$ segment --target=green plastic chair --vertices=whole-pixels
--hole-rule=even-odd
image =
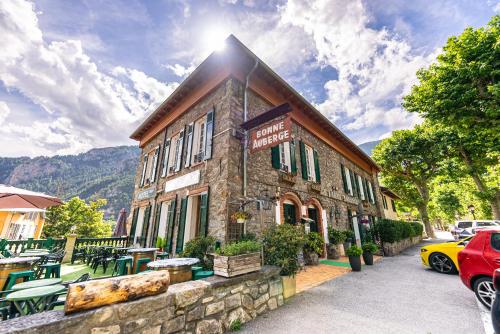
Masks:
[[[45,270],[45,273],[44,278],[52,278],[50,277],[56,278],[60,278],[60,274],[61,264],[59,263],[47,263],[39,266],[44,269],[41,270]]]
[[[204,278],[206,278],[214,275],[214,272],[212,271],[205,271],[201,270],[196,272],[195,272],[193,276],[193,280],[198,280]]]
[[[161,260],[166,259],[170,258],[169,257],[169,253],[167,252],[159,252],[156,254],[156,258]]]
[[[1,239],[0,242],[0,252],[3,252],[5,249],[8,243],[8,240],[6,239]]]
[[[203,270],[203,267],[199,266],[194,266],[190,269],[192,269],[192,274],[194,275],[195,273]]]
[[[27,271],[10,272],[2,290],[11,290],[12,286],[16,285],[15,284],[18,279],[23,279],[23,282],[29,281],[33,279],[34,279],[34,271],[30,270],[25,270]]]
[[[112,276],[122,276],[130,274],[132,271],[133,261],[133,257],[131,256],[124,256],[117,259],[114,266]]]
[[[140,269],[143,264],[146,264],[152,261],[151,260],[150,258],[141,258],[137,260],[136,265],[135,273],[137,274],[138,273],[142,271]]]

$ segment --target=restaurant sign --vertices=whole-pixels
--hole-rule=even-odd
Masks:
[[[263,125],[255,129],[251,130],[250,135],[250,152],[253,153],[271,147],[275,146],[283,142],[290,141],[291,137],[291,121],[289,117],[271,122]]]

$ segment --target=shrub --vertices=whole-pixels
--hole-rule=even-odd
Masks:
[[[284,276],[294,276],[300,268],[300,265],[297,254],[301,251],[304,244],[304,235],[301,229],[289,224],[282,224],[277,226],[273,226],[265,231],[263,235],[263,243],[265,264],[275,265],[281,268],[280,274]]]
[[[347,249],[346,254],[348,256],[359,256],[363,253],[363,249],[355,245],[354,245]]]
[[[344,234],[344,241],[356,242],[355,241],[355,235],[354,231],[350,230],[346,230],[341,232]]]
[[[378,251],[378,247],[375,243],[371,242],[368,242],[362,245],[362,249],[364,253],[369,253],[374,254]]]
[[[414,222],[410,223],[403,221],[398,221],[386,219],[382,219],[375,224],[375,232],[378,236],[381,241],[390,243],[402,240],[411,237],[417,236],[422,234],[423,230],[423,226],[419,223]]]
[[[317,232],[310,232],[305,236],[304,251],[306,252],[320,254],[323,252],[324,242],[323,237]]]
[[[216,254],[226,256],[233,256],[251,253],[260,251],[262,246],[259,242],[251,240],[244,240],[246,241],[241,241],[229,243],[222,247],[216,250]]]
[[[409,225],[411,226],[412,230],[412,235],[410,236],[414,237],[418,236],[422,236],[423,232],[423,226],[421,223],[415,222],[410,222]]]
[[[212,270],[213,266],[212,260],[208,257],[208,253],[212,252],[216,241],[214,237],[209,236],[205,237],[197,237],[193,239],[186,243],[184,250],[180,256],[187,257],[194,257],[200,259],[200,265],[206,270]]]
[[[409,223],[401,222],[397,222],[400,224],[401,232],[401,239],[405,239],[411,237],[413,233],[413,231],[411,226]]]
[[[343,243],[345,240],[345,235],[342,231],[334,229],[333,227],[329,226],[328,227],[328,235],[329,243],[335,245],[337,245]]]

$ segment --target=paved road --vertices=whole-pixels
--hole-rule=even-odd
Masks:
[[[458,276],[439,274],[422,266],[419,255],[419,247],[413,247],[398,256],[384,259],[371,267],[364,267],[361,273],[351,273],[300,294],[280,308],[244,325],[242,333],[370,333],[412,333],[433,334],[449,333],[484,334],[484,329],[473,293],[463,286]]]

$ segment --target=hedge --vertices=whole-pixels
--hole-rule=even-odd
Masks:
[[[382,242],[386,242],[390,243],[417,236],[421,236],[423,231],[423,225],[419,223],[415,222],[410,222],[400,221],[385,219],[380,219],[375,225],[375,232],[378,237]]]

